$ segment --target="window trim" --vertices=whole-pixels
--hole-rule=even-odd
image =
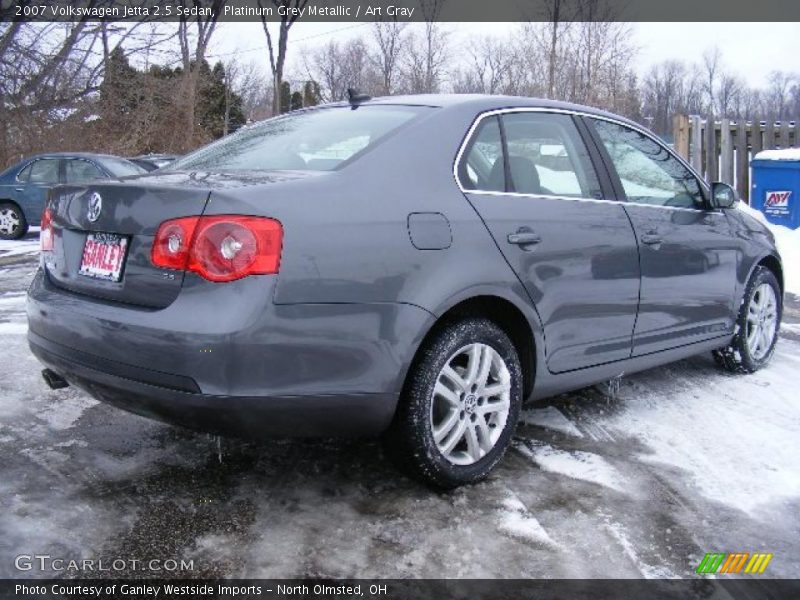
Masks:
[[[467,147],[473,138],[477,128],[483,119],[493,116],[501,116],[508,113],[531,112],[561,114],[570,115],[574,117],[591,118],[605,121],[629,128],[644,135],[665,149],[668,153],[679,161],[698,181],[706,198],[708,193],[708,185],[684,159],[675,153],[654,135],[641,127],[613,117],[578,110],[549,107],[510,107],[483,111],[476,116],[462,141],[453,163],[452,173],[458,189],[465,194],[472,194],[550,199],[560,200],[614,204],[622,203],[634,206],[643,206],[659,209],[698,212],[718,212],[713,209],[664,206],[632,202],[627,201],[626,197],[619,199],[600,199],[540,194],[523,194],[515,192],[506,192],[471,190],[463,188],[458,176],[458,168]],[[612,165],[604,164],[609,176],[613,183],[612,173],[617,174]],[[592,133],[593,139],[596,134],[590,124],[586,126]]]
[[[17,181],[30,185],[35,185],[43,187],[58,185],[63,183],[62,173],[63,165],[63,160],[59,157],[39,157],[32,160],[18,172],[17,177],[24,169],[31,167],[31,173],[35,163],[45,161],[54,161],[57,163],[56,170],[58,177],[57,182],[30,182],[30,172],[28,179],[24,181],[17,179]]]
[[[35,159],[30,161],[17,171],[15,178],[16,182],[25,184],[29,183],[30,173],[29,171],[27,179],[20,179],[20,174],[24,172],[28,169],[32,168],[33,163],[40,159]]]
[[[88,163],[98,170],[98,172],[106,178],[112,177],[112,175],[104,168],[99,164],[87,158],[81,157],[73,157],[69,158],[63,158],[64,176],[64,183],[70,183],[67,179],[67,171],[69,167],[69,163],[73,161],[82,161]]]

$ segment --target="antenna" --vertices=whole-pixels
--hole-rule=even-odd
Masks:
[[[372,98],[369,95],[360,93],[359,91],[354,88],[348,88],[347,91],[348,98],[348,102],[352,105],[356,105],[362,102],[370,100]]]

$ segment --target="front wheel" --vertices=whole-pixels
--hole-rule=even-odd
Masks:
[[[780,286],[773,272],[764,267],[757,267],[748,283],[740,309],[736,325],[736,331],[732,343],[727,347],[714,351],[713,355],[717,363],[728,371],[743,373],[752,373],[766,365],[773,355],[778,336],[782,312]]]
[[[481,318],[469,318],[443,326],[426,345],[412,367],[395,419],[384,440],[387,453],[409,474],[437,488],[448,489],[478,481],[486,477],[502,457],[509,443],[519,416],[522,399],[522,374],[517,351],[506,333],[492,321]]]
[[[0,203],[0,239],[9,240],[15,240],[24,236],[28,230],[28,225],[23,212],[16,204],[9,202]]]

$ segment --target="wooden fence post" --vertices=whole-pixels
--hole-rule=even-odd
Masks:
[[[747,134],[748,130],[747,124],[744,120],[738,121],[736,137],[736,188],[741,199],[749,204],[749,171],[748,138]]]
[[[771,119],[767,119],[764,134],[763,149],[771,149],[775,148],[775,134],[774,121]]]
[[[694,114],[690,119],[691,125],[691,159],[690,164],[698,173],[702,174],[703,170],[703,150],[702,121],[700,117]]]
[[[788,119],[781,120],[780,131],[780,135],[779,144],[781,148],[790,148],[789,135],[790,127]]]
[[[679,155],[688,161],[690,159],[689,150],[689,119],[686,115],[676,114],[673,120],[674,148]]]
[[[720,167],[719,180],[732,186],[734,185],[733,171],[733,153],[734,149],[733,144],[730,121],[726,118],[722,118],[720,126]]]
[[[708,115],[706,122],[705,140],[706,144],[705,171],[705,178],[709,183],[717,181],[718,171],[718,159],[716,137],[716,129],[714,115]]]

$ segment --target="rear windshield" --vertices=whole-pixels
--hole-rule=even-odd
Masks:
[[[373,106],[324,108],[291,114],[246,127],[233,134],[196,151],[170,164],[167,170],[298,170],[331,171],[374,146],[378,141],[429,108],[416,106]]]

